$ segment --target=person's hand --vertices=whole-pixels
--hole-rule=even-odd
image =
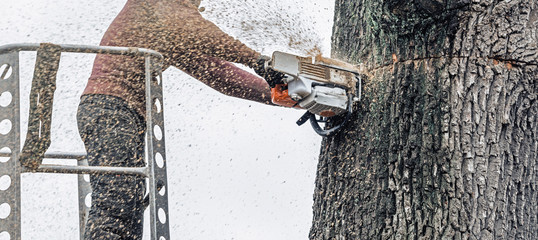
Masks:
[[[278,84],[284,84],[283,79],[286,77],[285,74],[278,72],[270,68],[266,68],[267,63],[272,59],[269,56],[261,55],[258,59],[254,68],[254,71],[259,75],[265,79],[271,88],[273,88]]]

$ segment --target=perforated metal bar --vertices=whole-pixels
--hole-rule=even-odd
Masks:
[[[78,201],[79,209],[79,236],[82,240],[84,236],[84,231],[88,216],[89,212],[90,206],[86,204],[86,198],[91,199],[91,187],[89,181],[89,175],[78,174],[77,178],[78,182],[78,195],[79,203]],[[88,166],[88,162],[86,158],[79,158],[77,162],[77,166]]]
[[[9,152],[8,156],[0,156],[0,236],[17,240],[21,238],[20,180],[21,168],[18,159],[20,148],[20,120],[19,81],[19,56],[17,51],[8,53],[0,54],[0,114],[0,130],[0,151],[4,151]]]
[[[56,77],[61,57],[61,51],[59,45],[49,44],[42,44],[38,49],[35,64],[34,71],[29,100],[29,115],[27,132],[19,160],[25,166],[34,169],[41,165],[45,152],[49,147],[51,142],[50,135],[53,106],[54,93],[56,89]]]
[[[147,133],[147,142],[148,158],[147,160],[149,169],[150,203],[150,224],[152,240],[170,240],[169,228],[168,193],[166,166],[164,116],[162,88],[162,69],[160,63],[153,62],[151,57],[145,57],[146,79],[146,85]],[[161,190],[157,193],[158,186],[162,186]]]

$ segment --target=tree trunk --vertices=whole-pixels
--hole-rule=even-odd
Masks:
[[[337,135],[323,140],[317,175],[313,209],[314,217],[309,239],[538,239],[538,50],[538,0],[336,0],[333,40],[333,57],[361,65],[364,70],[364,95],[350,123]]]

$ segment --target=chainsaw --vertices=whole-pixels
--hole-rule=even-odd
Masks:
[[[309,120],[315,132],[324,137],[330,136],[337,132],[348,120],[352,113],[354,103],[360,101],[361,97],[361,79],[357,68],[351,64],[334,59],[324,58],[319,55],[315,57],[304,57],[277,51],[273,53],[271,60],[266,62],[265,69],[270,69],[282,73],[286,76],[280,82],[271,84],[271,97],[274,104],[286,107],[305,109],[308,111],[296,122],[300,126]],[[332,117],[343,116],[343,120],[338,124],[327,124]],[[320,122],[325,125],[322,129]]]

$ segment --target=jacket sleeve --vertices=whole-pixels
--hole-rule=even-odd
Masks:
[[[187,57],[204,55],[218,58],[226,61],[244,64],[249,67],[254,67],[260,54],[224,32],[214,24],[203,17],[194,6],[188,4],[184,4],[177,8],[156,8],[158,16],[163,24],[161,32],[164,33],[165,42],[169,44],[167,52],[172,52],[174,56],[184,55]],[[171,13],[172,9],[176,10]]]
[[[178,68],[212,88],[226,95],[272,105],[271,98],[271,94],[269,86],[265,80],[240,68],[229,62],[210,56],[201,55],[194,58],[184,59],[184,61],[177,62],[174,66]]]

